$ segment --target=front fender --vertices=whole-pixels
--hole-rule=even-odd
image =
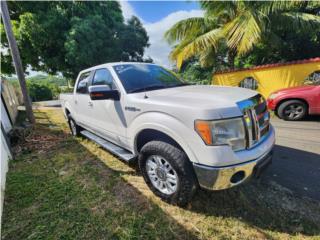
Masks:
[[[191,162],[198,162],[196,157],[194,153],[188,143],[188,139],[191,139],[195,137],[195,133],[193,129],[188,128],[184,123],[172,116],[165,113],[159,112],[148,112],[140,115],[133,120],[128,129],[127,133],[130,140],[130,145],[131,149],[133,149],[135,154],[139,153],[138,152],[136,146],[136,138],[140,132],[146,129],[150,129],[159,131],[164,133],[176,141],[181,147],[187,155]]]

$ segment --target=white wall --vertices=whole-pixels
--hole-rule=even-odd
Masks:
[[[1,122],[4,128],[6,133],[8,133],[12,128],[12,126],[4,106],[4,104],[1,99]]]
[[[12,158],[11,153],[7,144],[4,134],[1,129],[1,150],[0,154],[1,159],[0,180],[0,188],[1,186],[0,193],[0,219],[2,219],[3,202],[4,198],[4,194],[6,179],[6,174],[8,170],[8,160]],[[1,232],[1,228],[0,226],[0,230]]]

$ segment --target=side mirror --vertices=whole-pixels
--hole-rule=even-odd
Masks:
[[[118,91],[119,90],[113,90],[107,85],[98,85],[94,86],[89,86],[88,90],[91,100],[105,100],[109,99],[116,100],[116,101],[120,100],[120,95]]]

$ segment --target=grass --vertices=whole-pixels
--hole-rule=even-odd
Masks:
[[[10,162],[10,167],[7,178],[2,226],[2,239],[9,239],[310,239],[320,239],[320,203],[295,196],[289,191],[271,182],[260,182],[254,181],[234,189],[218,192],[199,191],[190,205],[184,209],[164,203],[149,190],[138,172],[86,139],[70,137],[62,111],[45,109],[36,111],[37,123],[32,132],[14,148],[17,157]]]

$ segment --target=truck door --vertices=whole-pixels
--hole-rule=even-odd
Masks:
[[[123,117],[120,113],[122,112],[121,107],[121,102],[112,100],[94,100],[91,107],[94,113],[90,116],[95,123],[94,128],[95,126],[95,131],[107,139],[115,143],[120,143],[120,138],[125,135],[125,128],[122,123],[124,121],[120,118]],[[107,85],[111,89],[118,89],[111,74],[108,69],[104,68],[96,70],[93,76],[91,85]]]
[[[76,122],[85,127],[88,128],[93,124],[89,116],[91,116],[93,111],[91,107],[89,106],[92,104],[90,98],[88,91],[88,86],[92,77],[93,73],[92,71],[88,71],[81,74],[79,77],[75,91],[74,98],[74,103],[76,114]]]

